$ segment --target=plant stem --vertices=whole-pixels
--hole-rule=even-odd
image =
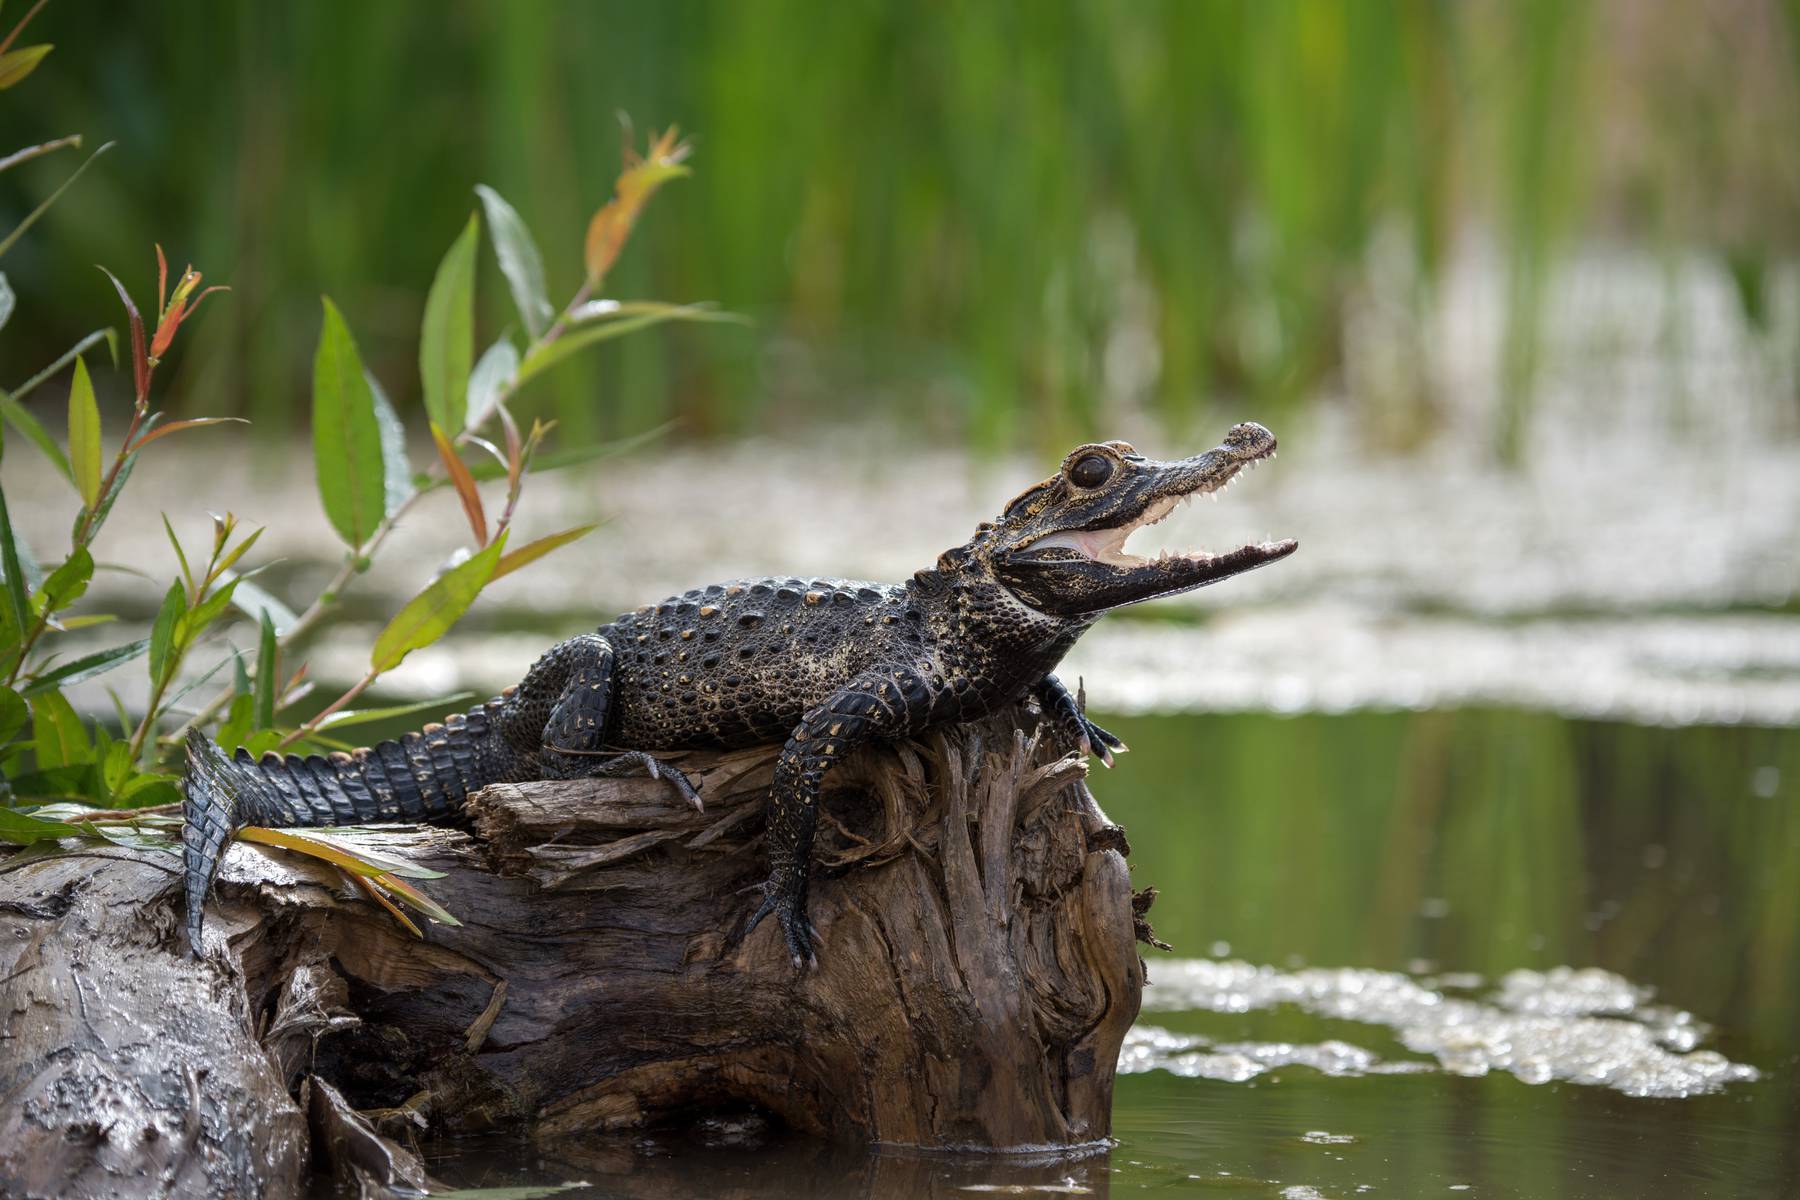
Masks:
[[[378,678],[380,671],[371,670],[368,674],[320,712],[297,728],[279,743],[279,747],[285,747],[318,730],[324,721],[362,693]]]

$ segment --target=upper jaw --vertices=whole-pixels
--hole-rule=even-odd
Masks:
[[[1290,554],[1296,545],[1291,540],[1259,542],[1218,555],[1196,550],[1183,553],[1163,552],[1153,559],[1127,553],[1124,545],[1134,531],[1159,523],[1196,495],[1219,497],[1242,472],[1275,455],[1276,439],[1262,426],[1247,422],[1233,428],[1223,444],[1198,456],[1175,462],[1135,460],[1133,464],[1141,485],[1112,512],[1098,516],[1090,527],[1058,530],[1033,539],[1012,554],[1014,561],[1087,561],[1129,570],[1153,566],[1178,565],[1205,571],[1220,567],[1222,572],[1201,581],[1208,582]]]

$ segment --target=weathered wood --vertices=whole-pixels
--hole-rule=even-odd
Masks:
[[[470,801],[471,832],[402,828],[382,833],[379,848],[449,873],[425,887],[464,922],[417,941],[320,863],[242,843],[230,850],[208,925],[208,960],[181,955],[173,859],[108,847],[11,866],[0,883],[0,1194],[294,1194],[309,1159],[309,1114],[293,1099],[309,1074],[311,1149],[350,1179],[407,1178],[404,1157],[383,1165],[370,1137],[522,1128],[540,1136],[631,1127],[756,1107],[794,1128],[832,1138],[927,1147],[1041,1148],[1083,1145],[1107,1136],[1115,1060],[1143,984],[1123,842],[1091,799],[1080,760],[1059,757],[1015,728],[1024,713],[850,758],[835,776],[821,831],[811,913],[824,938],[820,970],[796,976],[773,923],[740,940],[762,874],[761,811],[775,750],[673,756],[701,785],[707,811],[695,814],[653,780],[496,785]]]

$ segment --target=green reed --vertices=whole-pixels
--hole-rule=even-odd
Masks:
[[[108,170],[67,199],[55,228],[8,266],[20,293],[46,297],[5,331],[0,363],[26,344],[64,342],[96,302],[86,264],[122,260],[156,233],[235,282],[239,300],[205,329],[193,368],[171,380],[190,406],[242,411],[268,435],[296,431],[319,293],[329,291],[358,322],[373,370],[402,378],[432,264],[471,208],[477,179],[512,197],[545,244],[553,289],[574,286],[584,221],[618,167],[618,111],[695,134],[701,171],[650,218],[608,285],[617,294],[715,301],[755,318],[754,328],[682,328],[541,384],[530,399],[577,438],[637,431],[673,418],[698,436],[806,425],[870,406],[972,445],[1056,444],[1146,410],[1179,429],[1218,414],[1283,416],[1338,380],[1345,315],[1363,302],[1371,245],[1392,232],[1411,266],[1404,302],[1423,314],[1455,240],[1470,227],[1494,231],[1504,252],[1506,344],[1496,449],[1515,448],[1528,412],[1542,302],[1559,250],[1588,231],[1717,250],[1754,320],[1800,224],[1800,114],[1791,100],[1796,6],[1773,0],[1695,33],[1685,7],[1561,0],[1500,4],[1310,0],[1067,0],[981,4],[693,0],[665,3],[241,4],[195,0],[179,6],[122,6],[97,23],[76,3],[53,3],[39,19],[59,49],[27,102],[0,102],[6,144],[73,131],[121,141]],[[1433,411],[1423,360],[1416,389],[1374,398],[1382,437],[1401,441]],[[1712,80],[1679,73],[1682,47],[1723,44]],[[1742,51],[1780,69],[1758,104]],[[1620,125],[1652,149],[1622,165],[1609,149]],[[1738,112],[1761,121],[1756,137],[1723,137]],[[509,315],[494,302],[481,324],[496,333]],[[47,192],[58,176],[43,168],[25,186]]]

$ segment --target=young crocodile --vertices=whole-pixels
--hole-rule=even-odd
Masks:
[[[235,828],[432,820],[452,816],[469,794],[490,783],[650,773],[698,808],[701,800],[682,772],[652,756],[658,750],[741,747],[783,741],[768,804],[769,881],[745,934],[771,913],[778,920],[796,967],[811,963],[817,936],[806,909],[810,855],[823,779],[833,764],[867,741],[905,738],[929,727],[978,719],[1031,695],[1068,745],[1110,764],[1123,743],[1090,721],[1052,671],[1076,640],[1107,610],[1197,588],[1286,556],[1297,547],[1292,540],[1246,545],[1230,552],[1138,558],[1122,551],[1132,530],[1162,520],[1184,498],[1223,489],[1241,469],[1275,452],[1273,434],[1247,422],[1205,454],[1174,462],[1148,460],[1123,441],[1084,445],[1069,454],[1056,475],[1025,490],[971,538],[902,585],[778,577],[717,584],[644,607],[550,649],[517,686],[469,713],[351,754],[229,758],[204,734],[189,734],[184,833],[188,935],[199,954],[204,901],[226,842]]]

